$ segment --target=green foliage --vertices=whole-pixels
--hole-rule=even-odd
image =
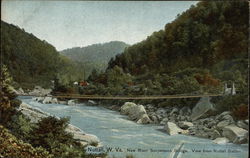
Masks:
[[[11,82],[12,84],[12,79],[10,75],[9,74],[7,67],[5,65],[1,65],[1,71],[0,82],[1,80],[0,89],[0,124],[7,125],[7,124],[11,119],[11,117],[17,113],[17,110],[15,108],[19,106],[20,102],[16,101],[13,100],[16,96],[16,95],[13,90],[13,87],[10,86]],[[12,99],[13,101],[11,101]]]
[[[28,141],[30,137],[30,134],[31,130],[36,126],[32,123],[31,123],[29,119],[27,118],[22,114],[16,114],[18,115],[13,115],[11,120],[8,125],[8,128],[12,130],[10,131],[18,138],[22,140],[27,142]]]
[[[35,85],[39,85],[45,88],[49,88],[53,85],[51,81],[56,78],[60,78],[59,82],[64,85],[66,85],[74,81],[78,80],[82,80],[84,77],[83,65],[72,61],[66,57],[59,54],[55,48],[51,45],[45,41],[40,40],[32,34],[27,33],[22,29],[17,26],[10,24],[1,21],[1,40],[2,44],[1,51],[1,60],[8,68],[13,79],[16,83],[15,86],[21,87],[24,89],[32,89]]]
[[[90,76],[92,84],[101,83],[104,85],[100,89],[104,94],[121,95],[163,95],[186,94],[201,94],[208,93],[219,94],[223,92],[224,83],[230,84],[235,83],[236,90],[237,94],[246,96],[248,93],[248,74],[247,70],[248,64],[247,55],[248,41],[248,17],[249,9],[247,1],[229,1],[225,2],[215,1],[202,1],[181,14],[173,22],[166,24],[164,29],[154,33],[143,41],[126,48],[122,54],[118,54],[115,58],[110,60],[107,69],[104,73],[94,73]],[[179,99],[171,100],[159,102],[159,106],[171,106],[175,105],[186,106],[191,106],[195,105],[196,99]],[[231,99],[227,97],[221,99],[218,106],[223,110],[227,110],[228,105]],[[235,107],[241,103],[240,99],[233,99]],[[101,79],[106,82],[97,82]],[[98,86],[96,86],[96,92],[98,93]]]
[[[30,144],[26,143],[25,143],[20,139],[19,139],[11,134],[6,128],[1,125],[0,126],[0,157],[4,157],[19,158],[52,158],[52,155],[50,154],[44,149],[40,147],[36,148],[32,147]]]
[[[69,120],[68,118],[64,118],[58,119],[54,117],[50,116],[45,118],[44,118],[38,122],[36,127],[32,129],[30,133],[31,137],[30,142],[32,145],[36,147],[41,146],[46,149],[52,154],[55,156],[53,157],[59,157],[66,158],[74,156],[75,157],[84,157],[85,153],[84,149],[83,148],[80,143],[76,142],[73,138],[73,135],[65,131],[66,127],[68,126]]]
[[[223,96],[224,97],[220,98],[216,101],[214,101],[216,105],[216,107],[220,112],[227,111],[232,111],[236,108],[241,104],[249,105],[248,104],[248,94],[239,94],[235,95]]]

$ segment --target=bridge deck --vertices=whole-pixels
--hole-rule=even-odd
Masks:
[[[152,96],[106,96],[88,95],[55,95],[51,97],[57,98],[61,98],[76,99],[82,99],[99,100],[148,100],[163,99],[180,98],[194,98],[207,97],[222,96],[222,94],[205,94],[201,95],[170,95]],[[42,96],[36,95],[20,95],[23,96],[35,96],[40,97]],[[44,95],[43,97],[45,97]]]

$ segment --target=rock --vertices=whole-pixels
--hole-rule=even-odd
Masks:
[[[144,114],[147,114],[145,109],[144,109],[143,105],[138,105],[130,108],[129,117],[131,120],[137,120],[141,118]]]
[[[170,115],[177,114],[178,113],[178,109],[177,108],[173,108],[171,112],[170,111]]]
[[[42,103],[45,98],[46,97],[37,97],[36,96],[35,101]]]
[[[58,104],[58,102],[57,98],[53,98],[52,100],[52,104]]]
[[[151,119],[153,123],[158,124],[158,120],[157,116],[153,115],[150,116],[150,121]]]
[[[25,94],[24,90],[20,87],[17,91],[17,94],[20,95]]]
[[[121,108],[120,110],[121,114],[128,115],[130,113],[130,109],[133,107],[137,106],[135,103],[131,102],[125,102],[125,103]]]
[[[162,108],[158,108],[160,109],[157,109],[156,114],[161,115],[165,115],[166,111],[166,110]]]
[[[192,122],[182,121],[183,122],[179,122],[179,124],[178,124],[180,128],[185,130],[189,128],[194,126]]]
[[[220,144],[225,144],[229,142],[229,140],[227,138],[223,137],[218,137],[220,138],[215,138],[217,139],[213,140],[213,143]]]
[[[227,120],[231,122],[234,122],[234,120],[232,116],[228,114],[229,115],[224,115],[222,118],[222,120]]]
[[[227,111],[223,112],[215,117],[216,120],[222,120],[222,118],[226,115],[230,115],[232,113],[230,111]]]
[[[48,104],[52,103],[52,97],[45,97],[43,101],[41,102],[44,104]]]
[[[168,118],[166,118],[162,119],[162,121],[160,123],[160,125],[164,125],[168,122]]]
[[[210,101],[210,97],[202,97],[196,105],[192,110],[191,118],[193,121],[198,119],[200,118],[204,118],[215,114],[216,111],[213,104]]]
[[[67,105],[67,101],[60,101],[59,99],[58,104],[63,104]]]
[[[245,120],[244,122],[248,125],[249,125],[249,120]]]
[[[67,105],[74,106],[76,104],[75,101],[76,100],[69,100],[67,103]]]
[[[227,126],[223,128],[223,132],[222,135],[227,138],[232,142],[238,144],[242,144],[247,142],[247,138],[246,136],[248,135],[248,131],[244,129],[238,127],[234,125],[230,125],[228,126]]]
[[[179,113],[181,114],[179,115],[190,115],[191,113],[191,109],[189,107],[185,106],[182,108],[181,108]]]
[[[96,105],[97,103],[96,102],[92,100],[88,100],[88,103],[91,105]]]
[[[86,134],[79,132],[78,133],[76,132],[74,133],[72,134],[74,134],[73,138],[77,140],[83,145],[90,145],[97,146],[100,142],[100,141],[97,136],[90,134]]]
[[[249,130],[249,126],[242,120],[238,120],[240,121],[237,121],[237,126],[246,130]]]
[[[176,125],[175,123],[171,122],[167,122],[165,126],[165,128],[166,132],[170,135],[174,135],[183,133],[183,130]]]
[[[31,106],[23,102],[20,105],[18,110],[23,113],[23,114],[29,118],[32,123],[36,123],[41,119],[45,117],[47,117],[50,115],[37,109],[32,108]]]
[[[216,138],[221,137],[221,135],[219,131],[215,130],[211,131],[213,132],[209,132],[209,136],[211,139],[215,139]]]
[[[146,124],[151,123],[151,121],[148,116],[147,114],[143,114],[143,116],[141,116],[141,118],[136,122],[142,124]]]
[[[137,105],[134,103],[130,102],[126,102],[121,108],[121,114],[125,114],[128,115],[130,119],[136,121],[138,123],[147,124],[145,123],[150,123],[151,121],[148,116],[146,111],[143,105]]]
[[[217,128],[220,129],[224,128],[224,127],[229,125],[230,123],[230,121],[226,120],[224,120],[222,121],[217,124]]]

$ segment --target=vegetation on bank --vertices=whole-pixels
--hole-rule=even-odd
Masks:
[[[0,106],[0,157],[23,158],[69,158],[73,157],[76,158],[80,158],[93,157],[93,155],[86,155],[84,147],[77,140],[73,139],[73,135],[65,131],[65,130],[69,123],[69,118],[64,118],[58,119],[54,117],[49,117],[41,119],[38,123],[32,123],[27,117],[17,110],[21,102],[15,99],[16,97],[15,93],[13,93],[12,83],[12,79],[7,70],[6,66],[1,67],[1,84],[0,99],[1,97]]]

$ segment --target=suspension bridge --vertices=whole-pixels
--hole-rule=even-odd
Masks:
[[[110,96],[92,95],[88,95],[70,94],[59,94],[57,95],[49,95],[49,97],[57,98],[72,99],[78,99],[95,100],[148,100],[165,99],[183,98],[195,98],[208,97],[212,97],[221,96],[224,94],[209,94],[191,95],[160,95],[156,96],[156,95],[147,96],[143,95],[139,96]],[[42,97],[47,97],[44,95],[18,95],[21,96],[25,96]],[[47,96],[48,98],[48,95]]]

